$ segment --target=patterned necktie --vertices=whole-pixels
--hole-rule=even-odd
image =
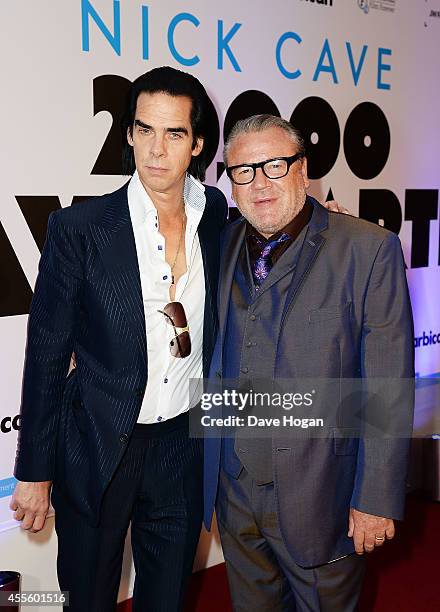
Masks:
[[[271,255],[274,249],[281,243],[291,238],[287,233],[283,233],[278,238],[266,242],[257,237],[255,239],[262,250],[260,255],[255,262],[253,269],[253,276],[256,290],[258,289],[269,273],[272,267]]]

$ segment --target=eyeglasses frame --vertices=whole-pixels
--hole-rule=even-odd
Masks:
[[[276,180],[285,177],[289,172],[291,166],[298,160],[305,157],[305,153],[297,153],[291,156],[282,157],[282,156],[273,158],[256,163],[242,164],[226,167],[226,173],[230,180],[235,184],[239,185],[243,185],[250,184],[255,178],[257,168],[261,168],[264,174],[268,179],[272,180]],[[278,177],[271,177],[266,174],[264,167],[266,164],[278,160],[287,161],[287,168],[286,173]],[[237,183],[232,177],[232,171],[237,168],[252,168],[253,174],[252,179],[243,183]]]

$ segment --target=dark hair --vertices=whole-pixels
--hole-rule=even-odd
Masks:
[[[218,125],[217,113],[205,89],[198,79],[190,74],[168,66],[164,66],[153,69],[137,78],[133,83],[128,94],[125,112],[121,124],[123,141],[122,162],[122,173],[132,175],[135,170],[135,163],[133,149],[127,141],[127,130],[132,134],[138,97],[142,93],[165,93],[171,96],[186,96],[192,101],[190,119],[193,136],[193,148],[197,145],[197,138],[203,137],[204,141],[202,152],[197,156],[193,156],[188,169],[189,173],[199,180],[204,180],[207,167],[214,157],[218,144],[213,133]]]

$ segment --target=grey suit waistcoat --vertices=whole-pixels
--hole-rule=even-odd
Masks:
[[[234,379],[241,390],[255,387],[254,381],[272,381],[274,374],[275,360],[282,315],[286,298],[293,276],[307,229],[304,228],[293,244],[289,247],[276,263],[257,292],[255,288],[246,248],[244,243],[237,262],[233,282],[225,336],[224,355],[224,379]],[[223,468],[237,478],[243,465],[258,484],[273,482],[272,451],[272,439],[266,436],[258,438],[258,428],[252,436],[240,437],[238,431],[234,445],[232,440],[226,440],[223,446]],[[292,350],[294,350],[294,339],[292,339]]]

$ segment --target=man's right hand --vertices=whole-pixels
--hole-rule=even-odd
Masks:
[[[50,503],[49,500],[52,481],[32,482],[23,482],[19,481],[16,486],[10,504],[10,509],[14,511],[14,516],[15,520],[22,521],[22,528],[35,533],[41,530],[44,526]]]

